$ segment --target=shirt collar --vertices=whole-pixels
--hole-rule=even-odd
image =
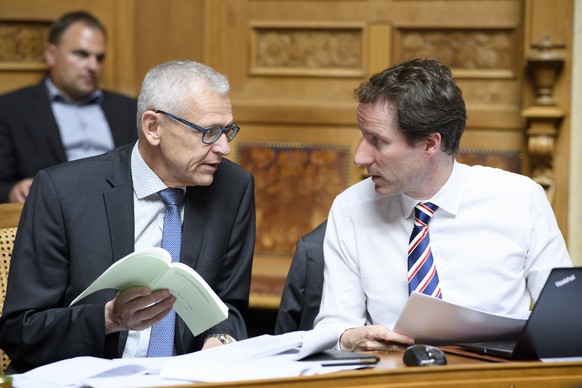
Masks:
[[[457,215],[459,207],[461,188],[464,178],[468,172],[469,166],[461,164],[454,160],[453,167],[450,177],[437,193],[431,198],[421,202],[429,202],[433,203],[443,210],[452,215]],[[400,194],[404,218],[408,218],[412,216],[415,207],[420,201],[403,193]]]
[[[161,180],[145,162],[142,157],[139,151],[138,144],[140,142],[136,142],[133,148],[131,156],[131,171],[134,189],[138,199],[142,199],[167,188],[167,187]],[[179,188],[185,191],[185,187],[177,187]]]
[[[92,104],[98,104],[102,102],[103,98],[103,92],[99,89],[97,89],[89,95],[77,101],[72,100],[64,93],[59,89],[56,86],[49,77],[45,77],[45,84],[47,88],[49,96],[49,100],[52,102],[56,101],[70,104],[74,104],[80,106]]]

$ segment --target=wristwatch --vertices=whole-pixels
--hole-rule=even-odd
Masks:
[[[223,333],[218,333],[220,334],[213,334],[209,335],[206,339],[208,340],[210,338],[215,338],[219,340],[222,344],[227,344],[236,342],[236,341],[231,335]]]

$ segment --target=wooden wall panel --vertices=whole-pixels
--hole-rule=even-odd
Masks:
[[[136,3],[135,10],[136,29],[135,40],[135,72],[137,76],[136,90],[139,91],[143,77],[150,68],[165,61],[180,59],[203,61],[204,24],[213,22],[204,20],[204,0],[132,0]]]
[[[468,129],[461,146],[466,150],[459,158],[471,161],[483,161],[523,172],[524,139],[521,116],[522,51],[523,3],[515,0],[475,1],[420,1],[356,0],[328,1],[220,0],[207,3],[210,12],[220,18],[219,25],[230,21],[230,27],[220,35],[208,35],[207,46],[217,48],[208,58],[212,65],[230,76],[233,88],[232,95],[235,117],[243,129],[237,141],[258,140],[264,136],[280,142],[294,142],[300,132],[298,148],[335,143],[338,131],[344,132],[344,144],[349,147],[351,158],[359,140],[355,117],[356,104],[352,95],[353,90],[370,75],[394,63],[420,56],[436,57],[452,68],[465,94],[469,112]],[[293,231],[290,239],[295,240],[321,221],[304,214],[311,224],[300,222],[301,228],[285,228]],[[362,171],[352,166],[347,184],[337,184],[334,189],[338,193],[363,177]],[[284,223],[291,217],[280,217],[279,212],[272,212],[277,221],[267,220],[267,224]],[[265,217],[262,207],[270,205],[257,203],[258,211]],[[259,219],[259,231],[269,234],[268,228],[263,228]]]
[[[243,129],[234,145],[255,141],[298,142],[297,149],[315,145],[346,144],[352,157],[359,140],[355,117],[356,104],[351,92],[370,75],[394,63],[420,56],[435,57],[451,67],[463,91],[467,103],[469,118],[458,159],[471,164],[480,163],[528,174],[530,169],[525,122],[522,114],[530,85],[525,64],[528,53],[526,42],[556,28],[557,39],[567,47],[571,38],[563,20],[570,14],[568,0],[561,0],[559,10],[550,11],[549,21],[544,18],[545,8],[552,8],[551,1],[499,0],[480,1],[474,0],[310,0],[219,0],[207,2],[206,12],[217,19],[219,25],[229,24],[229,28],[219,32],[215,27],[207,27],[206,46],[216,48],[204,56],[212,66],[229,75],[233,88],[232,95],[235,117]],[[273,271],[272,259],[287,263],[292,251],[287,252],[287,260],[281,260],[280,251],[270,256],[261,247],[257,261]],[[260,237],[269,240],[269,229],[262,226],[270,205],[258,203]],[[297,228],[288,227],[291,241],[308,230],[304,221],[292,221],[304,226]],[[567,161],[567,154],[558,141],[556,166]],[[267,225],[284,224],[290,217],[282,217],[277,210]],[[352,166],[349,178],[350,185],[363,177],[362,171]],[[560,225],[565,234],[565,215],[554,201]],[[266,184],[258,182],[258,198]],[[335,189],[339,193],[346,187],[338,183]],[[558,180],[557,186],[567,187],[567,182]],[[304,214],[314,227],[318,222]]]
[[[46,40],[46,32],[53,21],[64,13],[73,10],[89,10],[98,17],[111,34],[115,34],[116,29],[115,20],[115,0],[104,0],[97,2],[89,0],[56,0],[52,1],[34,0],[27,1],[9,0],[0,0],[0,29],[2,36],[0,43],[0,50],[6,53],[12,51],[7,46],[19,47],[20,51],[29,49],[29,55],[25,58],[16,56],[8,57],[0,57],[0,92],[12,90],[29,84],[38,82],[43,76],[47,69],[42,58],[42,54]],[[118,69],[114,66],[116,59],[116,53],[114,49],[108,53],[104,69],[103,86],[114,88]]]
[[[362,178],[363,172],[350,163],[359,140],[352,91],[370,75],[394,63],[417,56],[434,56],[453,68],[467,102],[469,117],[468,126],[461,143],[461,160],[502,166],[525,173],[531,172],[526,130],[528,123],[522,112],[535,103],[536,91],[528,71],[528,60],[534,45],[548,34],[565,59],[552,91],[563,117],[556,125],[553,167],[556,173],[553,204],[562,232],[567,236],[566,222],[568,205],[569,115],[573,0],[316,0],[0,0],[0,35],[4,37],[14,24],[21,23],[43,27],[65,12],[74,9],[88,9],[100,18],[108,29],[110,37],[103,86],[137,96],[143,76],[150,67],[167,60],[185,58],[204,62],[229,76],[232,86],[232,98],[235,118],[242,129],[234,144],[232,158],[240,160],[243,147],[270,144],[282,148],[295,146],[299,150],[345,147],[348,164],[344,179],[326,188],[338,192]],[[14,48],[0,51],[0,92],[36,82],[46,68],[36,60],[7,60],[4,56]],[[299,223],[300,228],[287,227],[290,242],[318,223],[329,201]],[[269,267],[268,272],[278,271],[284,276],[292,251],[281,254],[261,253],[266,260],[274,259],[277,265]],[[263,218],[272,204],[256,203]],[[270,227],[260,224],[261,238],[268,240]],[[286,222],[277,212],[271,212],[278,222]],[[33,43],[26,50],[35,51]]]
[[[4,53],[0,55],[0,92],[11,90],[36,82],[44,75],[47,69],[41,56],[48,28],[53,21],[66,12],[77,10],[86,10],[94,14],[106,27],[108,34],[108,42],[102,86],[114,90],[133,96],[138,95],[143,77],[149,68],[165,61],[176,59],[187,59],[203,61],[205,24],[213,22],[204,20],[204,0],[102,0],[98,1],[86,0],[0,0],[0,49]],[[35,53],[36,58],[32,60],[25,58],[13,60],[7,57],[8,53],[15,52],[17,46]],[[7,48],[10,44],[14,49]]]

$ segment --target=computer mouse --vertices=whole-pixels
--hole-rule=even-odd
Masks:
[[[447,364],[445,353],[437,347],[420,344],[416,344],[408,347],[405,351],[403,357],[403,362],[408,366],[422,366],[443,365]]]

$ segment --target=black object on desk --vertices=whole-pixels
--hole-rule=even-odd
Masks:
[[[371,354],[366,354],[354,352],[344,351],[333,349],[329,349],[324,351],[311,355],[300,360],[301,361],[317,362],[324,366],[338,366],[355,365],[370,366],[378,363],[380,359],[378,356]]]
[[[416,344],[408,347],[404,353],[403,358],[403,362],[408,366],[422,366],[445,365],[447,364],[445,353],[437,347],[426,345]]]

